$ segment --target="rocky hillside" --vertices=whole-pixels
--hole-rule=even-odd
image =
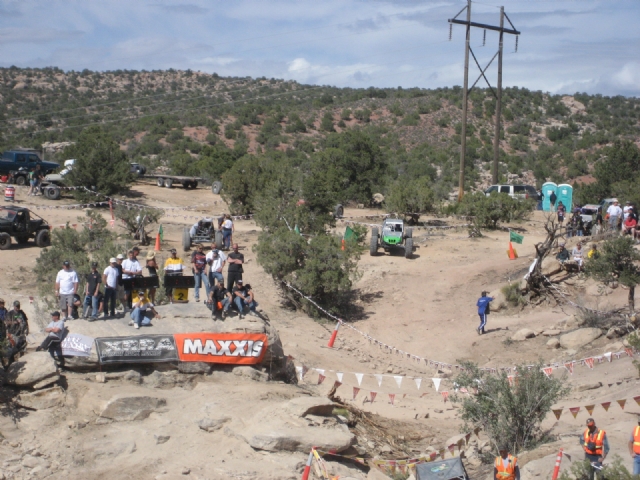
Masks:
[[[59,143],[72,141],[88,126],[97,125],[110,132],[132,159],[153,168],[164,167],[178,174],[201,175],[212,178],[221,176],[235,160],[246,154],[259,154],[275,150],[308,153],[324,149],[327,136],[350,129],[363,129],[384,151],[392,168],[388,177],[429,175],[442,187],[436,190],[443,195],[456,185],[460,143],[461,87],[434,89],[358,89],[305,85],[292,81],[262,78],[223,78],[215,74],[175,70],[161,71],[65,72],[57,68],[29,69],[10,68],[0,69],[0,120],[3,126],[0,140],[3,150],[18,146],[42,149],[45,144],[47,157],[64,158]],[[530,91],[515,87],[504,91],[500,173],[503,180],[539,184],[548,179],[565,182],[578,178],[586,181],[600,155],[600,148],[622,137],[640,143],[640,99],[583,95],[562,96]],[[493,148],[495,100],[490,90],[474,90],[470,96],[468,156],[472,161],[466,175],[478,189],[488,184]],[[195,160],[210,159],[210,166]]]

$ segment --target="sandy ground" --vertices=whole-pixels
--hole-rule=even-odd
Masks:
[[[252,220],[237,220],[234,240],[240,244],[246,259],[244,279],[252,284],[258,301],[279,330],[286,353],[293,356],[297,365],[325,369],[326,380],[318,386],[318,373],[311,369],[300,386],[257,383],[242,377],[218,375],[190,390],[178,388],[161,392],[170,398],[168,413],[152,417],[141,424],[108,424],[80,430],[48,428],[47,411],[32,412],[13,422],[2,419],[0,430],[8,440],[37,442],[43,450],[55,451],[57,441],[68,462],[52,478],[85,478],[90,466],[96,478],[167,478],[189,465],[197,478],[295,478],[306,457],[301,454],[262,454],[229,435],[191,436],[193,424],[201,409],[214,408],[238,412],[257,411],[263,397],[290,398],[306,390],[326,395],[341,371],[344,379],[336,394],[365,410],[399,421],[411,422],[437,450],[461,430],[457,410],[434,389],[432,378],[442,378],[441,391],[453,391],[450,369],[435,368],[378,347],[345,326],[340,329],[334,350],[326,347],[335,321],[315,321],[303,314],[283,308],[282,297],[271,278],[258,266],[252,248],[257,239],[258,229]],[[572,354],[544,346],[549,338],[542,335],[524,342],[504,342],[522,327],[534,330],[549,328],[576,311],[567,304],[491,314],[485,336],[478,336],[475,302],[482,290],[494,291],[510,281],[520,281],[532,260],[533,244],[543,239],[542,214],[537,211],[531,220],[518,226],[525,237],[524,244],[516,246],[521,257],[512,262],[507,258],[508,232],[489,232],[481,239],[469,239],[464,228],[437,232],[414,230],[416,253],[410,261],[398,255],[363,256],[360,262],[362,276],[355,286],[360,292],[360,315],[344,320],[380,341],[414,355],[449,364],[468,359],[488,367],[510,366],[524,362],[555,362],[610,352],[614,341],[601,337],[584,350]],[[632,399],[623,411],[614,400],[636,396],[640,392],[637,371],[628,357],[596,365],[592,370],[577,365],[572,376],[560,369],[553,372],[574,388],[558,408],[597,404],[593,417],[609,432],[612,449],[630,464],[625,443],[636,419],[628,413],[640,410]],[[172,245],[179,249],[182,229],[193,224],[199,216],[220,214],[227,207],[207,188],[192,190],[159,188],[150,184],[136,184],[130,201],[161,207],[191,209],[168,211],[162,222],[165,234],[161,260]],[[27,297],[36,295],[32,271],[40,249],[34,246],[14,247],[0,256],[0,294],[8,303],[19,298],[33,325],[43,326],[46,319],[38,318]],[[575,420],[567,410],[557,423],[553,414],[542,425],[561,438],[524,461],[555,454],[560,445],[579,454],[579,446],[572,436],[581,433],[587,414],[583,407]],[[69,374],[70,403],[65,419],[81,418],[87,395],[98,398],[109,396],[105,389],[148,390],[140,386],[89,383],[83,375]],[[137,451],[113,464],[107,455],[84,465],[66,453],[98,439],[106,443],[136,441]],[[54,225],[76,222],[82,212],[76,209],[34,210]],[[42,197],[26,197],[26,190],[18,189],[17,204],[31,207],[72,205],[70,197],[54,203]],[[583,294],[588,305],[625,305],[627,292],[620,288],[600,301]],[[380,211],[346,209],[346,219],[376,223],[364,217]],[[359,386],[354,373],[383,374],[381,386],[373,375],[364,376],[357,399],[352,401],[353,387]],[[124,318],[100,329],[122,335],[129,331]],[[152,435],[169,430],[175,442],[155,446]],[[176,329],[170,318],[158,321],[158,331]],[[422,378],[420,389],[412,378],[404,378],[399,387],[393,375]],[[599,404],[606,401],[614,402],[607,413]],[[71,324],[71,329],[83,330],[80,321]],[[451,219],[443,219],[449,225],[463,222]],[[378,392],[375,401],[370,403],[371,391]],[[545,464],[537,467],[541,472],[550,467]],[[586,389],[599,381],[603,386]],[[393,406],[389,394],[396,394]],[[336,230],[346,227],[342,221]]]

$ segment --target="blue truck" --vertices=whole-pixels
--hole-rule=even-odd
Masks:
[[[3,153],[0,159],[0,176],[4,175],[11,176],[11,182],[20,185],[28,185],[28,173],[39,164],[42,175],[46,175],[55,171],[61,166],[58,163],[43,161],[36,150],[10,150]]]

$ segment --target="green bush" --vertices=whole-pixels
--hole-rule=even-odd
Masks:
[[[528,200],[520,200],[511,198],[508,194],[493,192],[488,196],[481,192],[472,194],[468,194],[464,196],[458,208],[460,214],[475,217],[479,226],[493,229],[497,228],[499,222],[504,222],[525,219],[529,217],[535,206],[535,202]]]
[[[420,214],[428,212],[433,208],[434,198],[434,194],[431,185],[431,180],[427,177],[408,180],[404,179],[398,180],[392,184],[385,198],[385,205],[388,212],[396,212],[404,215],[411,213],[410,217],[414,222],[418,221]]]
[[[525,304],[526,302],[520,290],[518,283],[509,283],[501,288],[502,293],[504,294],[507,301],[510,305],[515,307],[519,307]]]
[[[622,458],[618,455],[614,455],[612,463],[605,465],[601,472],[601,478],[609,480],[631,480],[639,478],[631,474],[627,468],[623,464]],[[590,480],[592,477],[592,467],[588,459],[574,461],[569,469],[562,472],[557,480]]]

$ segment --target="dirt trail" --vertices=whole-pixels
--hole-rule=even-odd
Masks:
[[[95,478],[178,478],[188,466],[194,478],[296,478],[306,454],[266,454],[252,449],[232,433],[193,435],[193,425],[204,408],[248,417],[275,399],[289,398],[311,392],[326,395],[341,372],[344,376],[336,395],[362,409],[390,419],[409,422],[425,434],[424,446],[444,447],[447,439],[461,431],[457,411],[434,389],[431,377],[443,378],[440,390],[452,390],[449,369],[436,369],[379,347],[346,327],[340,329],[334,350],[326,347],[334,321],[315,321],[303,314],[284,309],[278,288],[257,264],[252,248],[260,231],[252,220],[237,220],[234,240],[240,244],[246,259],[244,279],[252,284],[258,301],[279,330],[286,353],[293,356],[297,365],[325,369],[326,380],[318,385],[318,373],[311,369],[300,386],[256,382],[234,374],[218,374],[191,389],[151,390],[168,398],[168,413],[152,415],[145,423],[91,425],[83,429],[61,427],[49,418],[51,411],[21,412],[21,419],[0,418],[0,430],[9,442],[36,443],[39,450],[51,453],[61,450],[58,469],[51,478],[85,478],[90,470]],[[506,255],[508,232],[490,232],[480,239],[468,239],[464,229],[429,232],[415,229],[416,254],[410,261],[398,255],[363,256],[360,262],[362,277],[356,284],[362,299],[357,303],[362,314],[345,320],[372,337],[411,354],[449,364],[467,359],[492,368],[539,360],[554,362],[604,353],[615,340],[599,338],[587,348],[573,354],[545,347],[548,337],[541,336],[522,342],[505,341],[521,328],[546,329],[576,312],[568,304],[490,314],[486,335],[478,337],[475,302],[482,290],[494,291],[509,281],[519,282],[532,260],[533,244],[542,239],[542,214],[536,211],[531,221],[522,224],[525,244],[517,246],[520,258],[510,262]],[[576,366],[573,376],[556,369],[553,375],[564,375],[574,391],[561,405],[565,407],[614,401],[607,413],[600,406],[594,413],[600,425],[611,431],[612,447],[629,463],[624,442],[635,420],[627,411],[640,411],[632,400],[624,412],[614,403],[617,398],[631,398],[639,393],[637,372],[627,357],[590,368]],[[191,210],[170,210],[162,220],[165,238],[162,255],[170,245],[180,249],[182,229],[193,224],[199,216],[219,214],[227,209],[220,198],[205,187],[192,190],[159,188],[151,184],[135,184],[130,201],[160,207],[187,208]],[[34,324],[43,325],[27,299],[35,294],[33,272],[39,250],[36,246],[14,247],[10,252],[2,252],[0,294],[8,303],[18,298]],[[148,387],[118,383],[96,384],[90,374],[68,374],[69,399],[62,415],[66,422],[82,420],[82,409],[93,410],[86,398],[102,398],[116,392],[150,392]],[[583,408],[575,421],[567,410],[558,423],[552,415],[544,424],[556,434],[578,435],[587,416]],[[54,225],[74,223],[84,212],[56,208],[35,211]],[[40,197],[26,197],[26,190],[18,189],[17,204],[33,207],[65,206],[76,202],[67,197],[56,203]],[[78,452],[86,452],[95,444],[110,445],[102,456],[93,456],[86,468]],[[600,305],[625,305],[626,293],[621,287],[600,301]],[[346,209],[345,216],[367,223],[377,222],[364,216],[380,213],[376,210]],[[167,431],[171,441],[156,446],[154,436]],[[114,454],[133,441],[136,445],[136,452]],[[413,378],[403,378],[400,387],[393,375],[422,378],[419,390]],[[360,386],[354,373],[386,375],[380,381],[372,375],[365,375]],[[353,387],[361,389],[353,402]],[[449,224],[461,224],[457,220],[443,219]],[[540,452],[527,460],[550,454]],[[379,392],[371,404],[371,391]],[[600,383],[598,388],[579,390]],[[573,439],[564,443],[575,447]],[[393,406],[389,394],[395,394]],[[346,226],[340,222],[338,232]]]

